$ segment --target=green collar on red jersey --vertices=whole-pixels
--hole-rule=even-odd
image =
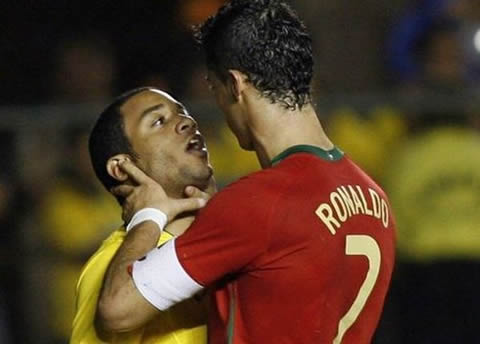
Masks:
[[[287,149],[272,159],[271,164],[273,166],[292,154],[303,152],[304,153],[310,153],[315,155],[326,161],[336,161],[342,158],[344,154],[339,148],[335,147],[332,149],[327,151],[320,148],[316,146],[308,145],[296,145]]]

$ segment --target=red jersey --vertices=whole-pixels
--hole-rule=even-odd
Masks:
[[[213,198],[185,234],[176,239],[175,247],[178,260],[188,275],[201,285],[214,285],[213,306],[209,314],[209,341],[214,344],[273,343],[311,344],[316,343],[370,343],[380,317],[394,265],[394,221],[386,195],[377,184],[339,150],[325,151],[317,147],[301,145],[290,148],[273,161],[273,167],[252,174],[226,187]]]

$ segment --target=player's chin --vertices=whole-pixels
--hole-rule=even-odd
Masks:
[[[209,155],[205,156],[202,156],[198,157],[198,156],[194,159],[197,160],[190,165],[193,169],[194,169],[195,173],[199,178],[204,179],[210,179],[213,174],[213,169],[209,161],[208,156]]]
[[[202,190],[205,190],[209,185],[213,176],[213,169],[211,165],[206,165],[201,168],[194,170],[192,174],[192,179],[190,183],[189,184],[197,187]]]
[[[210,163],[207,164],[207,168],[208,180],[210,180],[213,176],[213,168],[210,164]]]
[[[200,179],[207,180],[207,181],[212,177],[213,173],[213,169],[211,165],[207,162],[203,163],[197,168],[196,174],[199,178]]]

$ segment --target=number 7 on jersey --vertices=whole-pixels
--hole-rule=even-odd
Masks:
[[[352,305],[345,315],[340,319],[338,326],[337,335],[332,344],[340,344],[346,331],[351,327],[358,317],[373,289],[377,280],[379,274],[381,259],[380,249],[375,239],[367,235],[346,235],[345,255],[359,255],[366,256],[368,260],[368,270],[366,276]]]

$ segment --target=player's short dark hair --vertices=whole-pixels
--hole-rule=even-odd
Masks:
[[[137,156],[131,146],[130,142],[125,133],[124,126],[124,118],[120,108],[133,96],[144,91],[154,89],[150,87],[141,87],[126,92],[116,98],[100,115],[90,134],[89,141],[89,152],[93,168],[98,178],[107,190],[119,184],[119,182],[108,174],[106,167],[108,160],[112,157],[118,154],[129,154],[134,158]]]
[[[280,103],[289,109],[301,108],[312,101],[310,88],[313,75],[313,59],[311,38],[305,26],[290,6],[282,0],[231,0],[219,9],[218,13],[194,29],[194,35],[198,43],[202,46],[206,56],[207,67],[217,75],[224,83],[227,79],[229,69],[239,70],[247,75],[249,81],[268,99],[273,103]]]

